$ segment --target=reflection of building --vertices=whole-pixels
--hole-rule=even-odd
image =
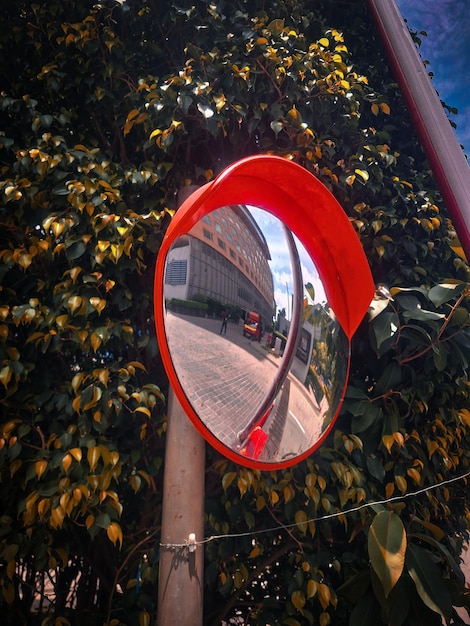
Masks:
[[[227,206],[212,212],[201,219],[188,234],[179,238],[173,246],[168,255],[165,276],[165,297],[191,300],[200,295],[212,298],[224,304],[239,307],[246,312],[254,310],[260,313],[265,320],[271,321],[274,310],[274,291],[273,280],[268,261],[271,257],[265,238],[250,213],[240,206]]]

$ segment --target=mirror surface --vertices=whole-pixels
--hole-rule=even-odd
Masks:
[[[174,242],[166,258],[164,281],[165,316],[164,325],[172,363],[181,386],[191,406],[205,427],[222,445],[238,455],[269,465],[283,462],[303,454],[317,445],[337,414],[346,384],[349,360],[349,343],[326,300],[324,289],[313,262],[300,243],[296,241],[277,218],[263,209],[240,206],[225,206],[206,215],[187,233]],[[302,273],[303,294],[293,287],[297,253]],[[299,313],[298,325],[292,317],[297,309]],[[299,333],[289,333],[297,325]],[[292,255],[292,244],[297,248]]]

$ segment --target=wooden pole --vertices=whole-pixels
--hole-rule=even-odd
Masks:
[[[205,442],[184,412],[174,392],[170,390],[168,402],[168,425],[165,461],[158,597],[158,626],[203,626],[203,547],[199,545],[191,545],[191,540],[199,541],[203,539],[204,519]]]

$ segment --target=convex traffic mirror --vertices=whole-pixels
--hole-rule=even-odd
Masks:
[[[319,446],[333,426],[342,401],[347,382],[351,338],[372,300],[374,288],[368,264],[355,232],[333,195],[306,169],[279,157],[265,155],[246,158],[225,169],[216,179],[192,193],[179,208],[166,233],[157,261],[155,280],[155,322],[163,360],[173,388],[185,412],[208,442],[227,457],[251,468],[274,469],[295,464]]]

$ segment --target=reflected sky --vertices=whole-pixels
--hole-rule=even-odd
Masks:
[[[273,277],[274,285],[274,296],[278,311],[285,308],[287,319],[290,319],[291,307],[290,299],[293,291],[291,263],[283,232],[279,226],[279,220],[266,210],[250,206],[248,208],[269,242],[271,257],[269,263]],[[316,269],[309,255],[300,241],[293,235],[298,249],[301,266],[303,284],[311,283],[314,287],[315,297],[315,303],[323,303],[327,301],[323,286]]]

